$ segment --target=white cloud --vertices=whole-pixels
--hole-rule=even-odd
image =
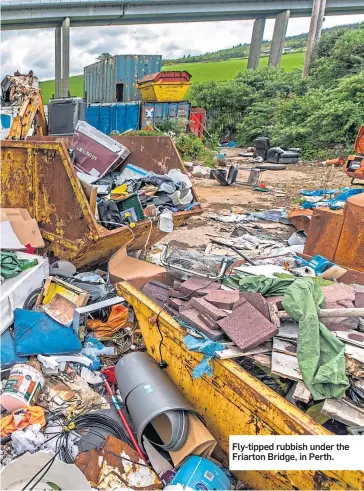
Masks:
[[[174,58],[189,54],[199,54],[209,51],[214,51],[241,43],[249,43],[253,25],[252,19],[242,21],[175,24],[99,27],[71,28],[71,74],[81,74],[84,66],[95,62],[95,57],[105,51],[114,54],[161,54],[165,57]],[[10,74],[17,70],[27,73],[31,68],[40,79],[54,78],[54,29],[37,30],[3,31],[1,47],[1,71],[2,75]],[[337,25],[364,21],[364,15],[326,17],[323,27],[331,27]],[[289,22],[287,35],[295,35],[308,31],[310,18],[292,18]],[[273,33],[274,19],[268,19],[266,25],[264,39],[271,39]]]

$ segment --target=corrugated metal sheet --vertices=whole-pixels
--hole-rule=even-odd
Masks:
[[[152,102],[148,103],[142,103],[141,116],[141,129],[151,128],[158,124],[159,120],[178,119],[182,126],[188,126],[191,108],[191,103],[187,102],[157,103]]]
[[[118,55],[85,67],[84,70],[84,84],[85,96],[87,104],[96,103],[130,102],[140,100],[140,93],[136,86],[137,81],[146,75],[160,71],[162,64],[162,55]],[[120,84],[120,95],[117,91],[117,84]]]
[[[122,133],[130,129],[135,130],[139,129],[140,117],[140,104],[137,102],[133,102],[129,103],[99,104],[92,104],[87,106],[86,115],[86,120],[88,123],[104,133],[109,135],[111,132],[115,131]]]

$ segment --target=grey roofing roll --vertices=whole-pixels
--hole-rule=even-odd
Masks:
[[[142,436],[148,424],[153,422],[154,418],[164,414],[169,420],[171,427],[171,435],[169,441],[159,446],[167,450],[176,451],[182,447],[188,434],[188,422],[187,413],[192,412],[201,417],[190,405],[166,375],[146,352],[136,352],[127,354],[116,364],[115,373],[121,395],[137,430],[137,437],[139,444],[143,444]]]

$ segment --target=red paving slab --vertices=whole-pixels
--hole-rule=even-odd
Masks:
[[[240,293],[240,300],[238,300],[234,306],[234,310],[238,308],[242,305],[247,301],[261,313],[264,317],[270,321],[270,317],[268,303],[266,299],[259,293]]]
[[[270,339],[278,333],[278,329],[263,315],[254,307],[250,303],[246,301],[225,318],[219,321],[218,324],[228,337],[242,350],[253,348]]]
[[[182,298],[186,296],[186,294],[179,291],[172,289],[174,288],[169,288],[168,293],[169,297],[176,298]],[[188,300],[188,298],[185,299]]]
[[[221,285],[217,283],[205,278],[190,278],[181,284],[179,290],[185,294],[189,294],[191,298],[192,297],[199,297],[207,295],[211,291],[220,289]]]
[[[178,298],[171,298],[168,300],[168,304],[174,309],[178,311],[179,311],[180,307],[181,307],[187,303]]]
[[[224,334],[221,329],[215,330],[210,329],[210,327],[199,317],[200,313],[193,309],[184,308],[182,312],[179,313],[179,318],[187,324],[192,327],[203,333],[210,339],[214,341],[218,341],[222,338]]]
[[[355,295],[355,300],[354,302],[355,308],[364,308],[364,292],[356,292]]]
[[[200,313],[199,313],[198,317],[212,330],[219,330],[219,327],[217,323],[212,318],[207,315]]]
[[[355,301],[355,287],[341,283],[336,283],[331,285],[322,287],[322,291],[324,295],[327,302],[336,302],[343,300],[348,300]]]
[[[203,298],[192,298],[188,303],[189,308],[192,308],[203,314],[207,315],[215,321],[221,319],[227,315],[225,312],[219,309],[213,305],[209,303]]]
[[[228,310],[232,310],[234,305],[240,298],[240,294],[238,290],[226,291],[228,290],[217,290],[209,293],[205,298],[206,301],[210,303],[216,307],[220,309]]]

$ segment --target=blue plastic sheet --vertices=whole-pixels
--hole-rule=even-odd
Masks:
[[[341,209],[344,207],[347,200],[350,196],[351,197],[364,191],[361,189],[357,189],[349,187],[344,187],[340,189],[326,190],[321,189],[312,191],[308,190],[301,190],[300,193],[305,196],[311,197],[330,196],[335,196],[330,199],[323,199],[318,201],[312,202],[308,200],[304,202],[301,206],[301,208],[306,209],[312,209],[318,206],[328,206],[330,209],[335,210]]]
[[[197,338],[191,335],[188,335],[183,339],[184,343],[188,350],[195,352],[199,352],[204,354],[202,361],[196,366],[192,373],[193,378],[199,378],[205,374],[210,377],[212,376],[213,370],[209,363],[212,358],[214,357],[216,352],[224,350],[224,346],[222,344],[213,341],[209,339],[201,333],[199,331],[199,335],[203,336],[203,338]]]
[[[328,202],[329,209],[336,210],[343,208],[348,198],[355,195],[362,193],[364,191],[361,189],[343,188],[346,190]]]
[[[321,189],[317,190],[300,190],[300,194],[304,195],[305,196],[313,196],[315,197],[327,195],[332,195],[338,192],[338,189],[333,189],[329,190],[325,189]]]
[[[15,344],[16,353],[20,356],[28,356],[41,354],[46,355],[66,354],[77,353],[81,351],[82,347],[81,343],[72,328],[66,327],[55,321],[45,313],[41,312],[35,312],[22,309],[15,309],[14,314],[14,322]]]

